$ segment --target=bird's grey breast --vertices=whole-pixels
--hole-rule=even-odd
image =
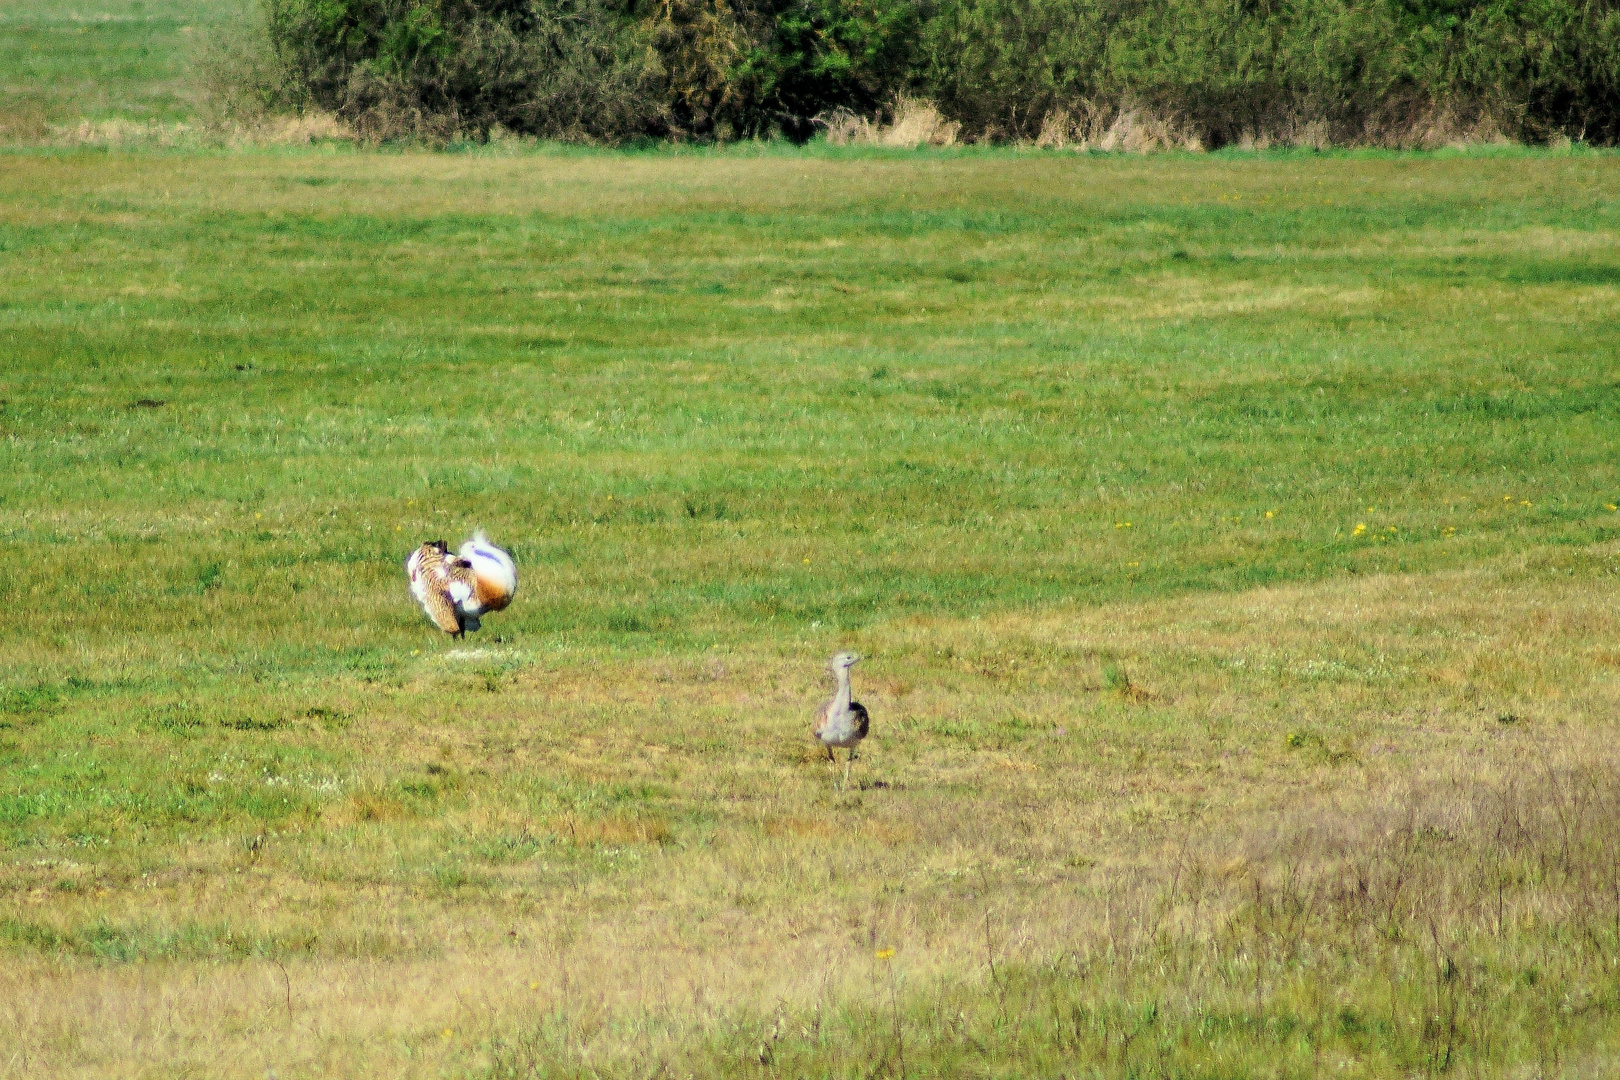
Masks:
[[[826,745],[842,747],[865,736],[865,710],[847,707],[835,708],[835,702],[828,702],[822,709],[820,722],[816,732],[817,738]]]

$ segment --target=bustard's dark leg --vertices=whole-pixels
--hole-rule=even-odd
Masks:
[[[836,759],[833,747],[829,746],[826,748],[830,764],[831,763],[836,764]]]

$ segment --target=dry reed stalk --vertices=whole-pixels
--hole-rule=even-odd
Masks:
[[[863,145],[896,148],[939,147],[950,146],[956,143],[961,127],[959,123],[947,120],[932,103],[903,96],[896,100],[892,110],[893,118],[887,125],[877,118],[866,118],[846,109],[835,110],[820,117],[817,122],[823,128],[827,141],[834,146]]]
[[[1134,153],[1146,153],[1170,150],[1202,151],[1205,141],[1191,126],[1141,105],[1130,103],[1108,104],[1080,101],[1071,106],[1054,109],[1044,117],[1034,145],[1041,148]]]

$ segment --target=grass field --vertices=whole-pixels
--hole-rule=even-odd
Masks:
[[[0,7],[0,139],[36,139],[52,126],[70,127],[82,121],[101,122],[112,120],[144,124],[183,121],[192,115],[195,103],[188,76],[192,57],[210,32],[224,20],[241,18],[245,2],[204,3],[199,0],[14,0]]]
[[[1011,152],[373,153],[319,149],[225,153],[9,151],[0,161],[0,529],[20,558],[6,577],[0,770],[0,1076],[1599,1076],[1620,1040],[1620,760],[1612,744],[1620,690],[1617,168],[1599,153],[1132,158]],[[432,631],[406,595],[400,560],[422,538],[459,539],[480,524],[518,555],[520,599],[464,645]],[[827,654],[847,646],[869,655],[855,676],[876,728],[846,790],[805,736]]]
[[[721,152],[56,151],[26,146],[189,118],[194,44],[234,8],[185,0],[31,0],[0,9],[0,136],[25,144],[0,153],[0,529],[22,557],[0,581],[0,883],[0,1077],[1606,1077],[1620,1053],[1620,615],[1620,258],[1616,159],[1592,152],[1118,158],[989,150],[888,154],[754,147]],[[465,645],[433,632],[407,598],[399,562],[423,538],[458,540],[481,524],[518,554],[520,599]],[[806,737],[827,654],[851,646],[868,655],[855,677],[876,726],[846,790]]]
[[[0,530],[21,557],[0,581],[0,858],[0,1077],[878,1077],[1602,1077],[1620,1054],[1620,614],[1620,174],[1611,155],[1487,150],[1448,155],[1113,157],[982,150],[895,154],[753,147],[704,152],[63,151],[0,151]],[[223,7],[100,0],[0,8],[0,134],[26,140],[92,121],[185,120],[187,49]],[[480,524],[518,554],[520,598],[465,644],[433,632],[406,595],[400,561],[423,538],[457,541]],[[876,724],[847,789],[806,737],[827,654],[851,646],[868,655],[855,677]]]

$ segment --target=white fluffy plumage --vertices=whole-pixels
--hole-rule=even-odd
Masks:
[[[517,573],[514,561],[509,553],[493,544],[481,529],[457,551],[460,557],[471,569],[474,580],[470,595],[460,598],[452,597],[465,619],[467,629],[478,630],[480,616],[504,609],[514,598],[517,586]]]

